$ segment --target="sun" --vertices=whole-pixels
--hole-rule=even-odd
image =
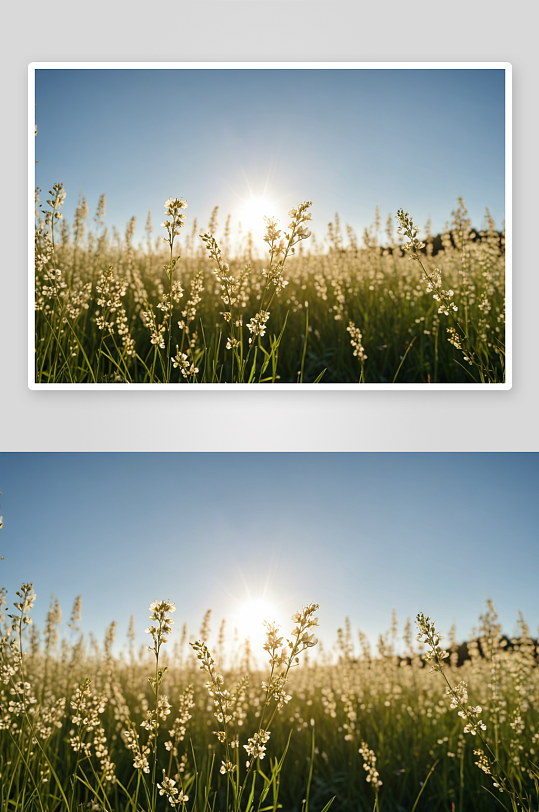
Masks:
[[[265,196],[252,196],[244,201],[239,210],[239,218],[244,231],[250,231],[260,233],[265,231],[265,225],[264,216],[274,216],[274,204]]]
[[[235,614],[234,621],[237,627],[240,638],[249,638],[252,643],[258,643],[265,638],[265,632],[264,621],[272,622],[276,620],[277,616],[275,605],[265,599],[251,598],[239,605]]]

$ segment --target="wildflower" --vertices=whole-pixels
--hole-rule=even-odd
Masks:
[[[178,757],[178,752],[177,747],[180,742],[184,740],[186,733],[186,724],[191,718],[190,710],[194,707],[194,698],[193,700],[194,689],[193,685],[189,685],[180,696],[178,701],[179,711],[179,716],[175,719],[171,730],[169,730],[170,741],[165,742],[165,749],[170,752],[171,751],[173,756]]]
[[[191,282],[191,293],[186,305],[186,309],[182,311],[182,320],[178,322],[178,327],[188,334],[190,329],[189,327],[190,323],[194,321],[196,317],[196,307],[201,300],[200,293],[204,290],[203,281],[203,276],[202,271],[199,271]]]
[[[401,209],[398,210],[396,217],[399,224],[397,230],[398,234],[403,234],[410,240],[404,246],[404,250],[410,252],[409,260],[419,260],[419,251],[425,247],[424,243],[417,239],[417,235],[421,229],[415,226],[413,222],[413,216]]]
[[[162,295],[161,300],[157,305],[157,308],[163,310],[164,314],[167,318],[172,310],[172,303],[174,302],[178,304],[183,295],[183,289],[178,281],[173,280],[170,292],[167,292]],[[165,266],[165,270],[169,269],[169,266]]]
[[[36,595],[34,591],[32,582],[22,585],[20,590],[15,593],[20,600],[14,602],[14,607],[20,614],[26,624],[31,624],[31,620],[29,617],[29,613],[36,599]],[[8,615],[12,619],[16,618],[12,615]]]
[[[288,649],[283,646],[280,655],[277,650],[282,646],[283,638],[278,635],[279,627],[276,623],[263,622],[266,627],[266,639],[263,645],[263,649],[267,651],[270,655],[270,665],[273,667],[285,664],[288,658]]]
[[[51,224],[53,220],[63,220],[63,214],[59,211],[65,200],[66,194],[63,183],[55,183],[52,190],[49,190],[49,193],[53,199],[46,201],[53,211],[47,212],[44,211],[46,223]]]
[[[96,315],[96,323],[99,329],[103,331],[107,331],[111,336],[114,332],[113,327],[115,321],[107,321],[111,314],[116,312],[123,308],[121,299],[125,296],[127,289],[127,282],[115,279],[113,266],[109,266],[109,268],[101,274],[96,284],[96,290],[98,294],[97,300],[97,305],[103,309],[102,313]]]
[[[262,687],[267,693],[269,698],[274,699],[277,703],[277,710],[281,710],[291,699],[291,695],[286,694],[284,687],[288,681],[284,674],[280,674],[268,683],[262,681]],[[287,655],[287,661],[290,659]]]
[[[259,758],[260,759],[264,758],[266,750],[265,744],[266,744],[270,737],[270,731],[260,730],[251,738],[248,739],[248,744],[243,747],[253,759]]]
[[[449,657],[449,652],[443,650],[439,647],[439,643],[444,637],[436,631],[434,621],[421,613],[417,615],[416,623],[420,631],[415,639],[419,642],[427,642],[431,648],[425,655],[425,659],[432,663],[431,671],[442,671],[442,660]]]
[[[162,783],[157,784],[160,796],[166,795],[171,806],[175,806],[181,803],[185,803],[189,798],[177,789],[175,780],[166,776],[166,770],[163,769],[163,776]]]
[[[288,641],[291,648],[291,656],[295,658],[296,663],[300,663],[297,655],[306,649],[314,646],[319,642],[313,633],[309,633],[308,629],[318,625],[318,618],[312,616],[319,607],[319,604],[310,604],[303,608],[302,612],[295,613],[292,617],[293,622],[297,624],[292,633],[295,638],[294,642]]]
[[[468,697],[467,686],[464,681],[454,687],[450,685],[446,678],[447,686],[446,694],[451,698],[450,709],[458,709],[458,714],[467,722],[462,732],[477,735],[486,730],[486,726],[479,716],[482,712],[482,707],[478,705],[474,707],[466,704]],[[427,642],[430,648],[425,655],[425,660],[433,663],[431,671],[437,671],[444,675],[443,660],[449,657],[449,652],[442,650],[438,644],[444,637],[436,631],[434,621],[420,613],[416,621],[419,631],[416,639],[420,642]]]
[[[153,637],[154,645],[147,648],[151,651],[154,651],[157,657],[161,644],[168,642],[165,636],[171,632],[174,621],[166,616],[176,611],[176,605],[172,602],[163,600],[159,601],[155,600],[150,606],[149,609],[151,613],[149,617],[150,620],[156,621],[157,626],[152,625],[144,631]]]
[[[362,345],[362,332],[354,324],[350,319],[349,325],[346,329],[350,334],[351,338],[350,342],[354,350],[353,354],[362,363],[367,360],[367,356]]]
[[[145,311],[141,311],[141,318],[145,326],[150,330],[151,338],[150,340],[152,345],[156,345],[163,350],[165,346],[163,334],[166,332],[166,325],[164,324],[157,325],[155,315],[151,306]]]
[[[165,242],[169,243],[171,250],[176,236],[180,235],[180,228],[185,224],[185,215],[181,212],[188,207],[187,202],[181,198],[180,199],[171,197],[164,203],[166,220],[160,225],[168,230],[168,238],[163,238]]]
[[[483,751],[479,749],[473,751],[474,755],[478,756],[478,761],[475,762],[476,766],[477,766],[484,772],[489,775],[491,774],[490,764],[488,759]]]
[[[177,354],[171,359],[174,368],[180,368],[181,375],[185,378],[196,375],[199,371],[199,368],[195,366],[186,353],[180,352],[178,345],[176,345]]]
[[[268,311],[260,310],[250,321],[247,325],[248,330],[251,332],[253,336],[264,336],[266,329],[266,324],[269,318],[270,314]],[[249,342],[251,343],[252,339],[250,337]]]
[[[365,742],[362,742],[359,752],[363,758],[363,767],[367,773],[366,780],[370,783],[377,789],[382,786],[382,782],[379,777],[379,773],[376,769],[376,756],[374,751],[370,750]]]

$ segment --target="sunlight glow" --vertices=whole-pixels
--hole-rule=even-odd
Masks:
[[[249,599],[238,607],[234,620],[238,630],[240,640],[248,637],[256,646],[265,640],[265,627],[262,621],[267,621],[271,622],[276,620],[277,614],[276,608],[268,601],[264,599]]]
[[[246,232],[251,231],[255,234],[260,234],[265,233],[265,223],[264,216],[275,216],[275,206],[266,196],[254,196],[244,201],[239,211],[239,218],[242,225],[242,229]]]

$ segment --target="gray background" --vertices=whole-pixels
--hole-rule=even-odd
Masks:
[[[539,299],[537,180],[538,98],[537,17],[535,2],[327,2],[260,0],[205,2],[20,2],[2,2],[4,30],[1,52],[3,85],[2,100],[2,263],[0,273],[0,451],[111,450],[193,451],[220,450],[445,451],[538,450],[537,411],[537,327]],[[514,220],[513,285],[513,388],[509,391],[218,391],[30,391],[27,387],[27,65],[33,61],[507,61],[513,64],[513,212]],[[268,116],[280,100],[270,100]]]

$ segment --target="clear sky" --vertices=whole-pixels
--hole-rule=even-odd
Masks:
[[[335,211],[362,236],[363,228],[373,222],[376,204],[380,206],[383,223],[401,207],[415,215],[415,223],[422,226],[431,215],[434,232],[441,231],[461,195],[477,228],[488,206],[499,228],[504,217],[504,71],[495,69],[379,69],[219,70],[41,69],[36,71],[36,159],[36,184],[43,190],[42,201],[54,182],[63,181],[67,192],[65,214],[71,222],[80,191],[85,195],[93,217],[101,193],[107,193],[107,223],[123,231],[131,215],[137,216],[137,235],[142,238],[148,210],[152,210],[155,236],[163,217],[163,203],[169,196],[186,198],[189,206],[186,228],[191,229],[194,216],[205,230],[213,207],[220,206],[218,235],[222,232],[227,214],[249,227],[262,222],[262,213],[277,217],[286,227],[288,210],[300,200],[313,200],[313,231],[322,240]],[[252,198],[265,198],[258,206],[249,203]]]
[[[0,530],[1,584],[8,587],[10,604],[20,583],[33,580],[37,596],[34,616],[41,629],[52,592],[59,598],[67,623],[75,595],[82,594],[82,628],[102,638],[109,622],[118,620],[118,641],[124,643],[131,612],[135,617],[139,643],[143,642],[149,604],[155,599],[171,599],[177,604],[175,634],[186,621],[191,635],[197,636],[205,609],[213,609],[211,642],[223,617],[227,618],[231,640],[234,625],[255,637],[251,621],[260,629],[259,606],[245,607],[249,600],[266,600],[268,615],[291,629],[290,615],[307,602],[320,603],[320,638],[330,647],[348,614],[354,630],[359,627],[374,640],[389,627],[393,607],[397,610],[401,632],[405,620],[421,611],[434,617],[445,632],[456,621],[459,639],[466,639],[490,595],[507,633],[513,633],[518,610],[522,611],[535,637],[539,618],[537,591],[539,504],[539,454],[403,453],[236,453],[109,453],[0,453],[0,484],[4,528]]]

